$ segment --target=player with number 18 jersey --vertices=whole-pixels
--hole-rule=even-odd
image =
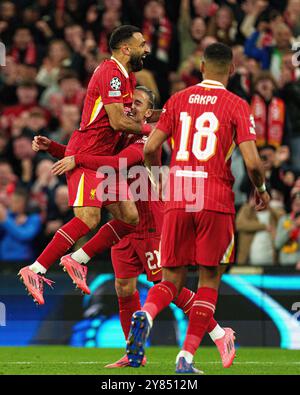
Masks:
[[[205,80],[199,84],[179,92],[170,98],[165,106],[156,128],[173,138],[174,144],[170,167],[170,194],[166,203],[161,245],[162,266],[183,266],[195,263],[210,266],[232,262],[234,257],[234,194],[232,190],[234,179],[231,170],[231,155],[235,146],[245,141],[256,139],[254,125],[249,106],[246,102],[226,89],[219,81]],[[182,198],[178,198],[178,188],[183,186]],[[190,198],[196,195],[195,200],[191,206]],[[191,194],[187,193],[190,186]]]

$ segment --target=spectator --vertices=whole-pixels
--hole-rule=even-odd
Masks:
[[[215,37],[211,36],[207,36],[202,39],[201,44],[197,48],[193,54],[189,56],[187,60],[183,62],[179,69],[180,75],[184,83],[188,86],[194,85],[202,81],[202,75],[200,71],[200,65],[203,53],[206,47],[211,44],[217,41]]]
[[[39,106],[38,101],[38,87],[34,82],[30,81],[23,81],[18,84],[17,92],[16,90],[18,100],[18,104],[11,106],[6,107],[3,112],[1,119],[1,125],[3,129],[7,131],[8,134],[10,134],[14,121],[24,113],[29,111],[33,108],[39,108],[43,111],[46,111],[41,107]]]
[[[6,158],[8,154],[8,143],[9,141],[5,133],[0,131],[0,160]]]
[[[71,52],[65,41],[56,39],[51,41],[49,45],[47,56],[44,60],[43,64],[38,73],[36,80],[41,86],[48,87],[52,85],[57,83],[58,78],[61,67],[69,67],[71,64]]]
[[[29,214],[27,210],[28,196],[27,192],[25,190],[17,188],[13,193],[9,203],[9,208],[8,210],[0,203],[0,261],[29,261],[35,259],[35,252],[33,246],[33,242],[35,238],[41,230],[41,220],[39,214]]]
[[[107,10],[103,13],[102,20],[102,27],[99,35],[97,39],[98,43],[98,48],[100,53],[110,55],[109,44],[108,46],[109,38],[113,30],[121,24],[119,17],[119,15],[116,11],[112,10]]]
[[[180,62],[183,62],[189,56],[194,53],[201,42],[201,40],[205,37],[207,29],[206,24],[204,19],[200,17],[196,17],[192,19],[190,15],[190,0],[182,0],[181,4],[181,8],[180,17],[178,24],[179,37],[180,41],[180,48],[181,52],[180,57]]]
[[[231,91],[241,97],[250,102],[253,91],[253,81],[256,77],[260,69],[258,63],[254,59],[250,59],[245,56],[244,49],[241,45],[237,45],[232,47],[233,55],[233,61],[235,65],[235,72],[231,77],[228,84],[227,89]]]
[[[178,41],[177,32],[175,26],[171,23],[166,14],[166,10],[163,1],[159,0],[152,0],[147,2],[144,9],[144,15],[142,27],[143,34],[147,42],[150,46],[151,53],[147,57],[144,62],[145,68],[151,70],[153,73],[160,91],[160,96],[163,104],[169,96],[169,73],[172,71],[176,71],[179,61]]]
[[[281,218],[278,224],[275,242],[276,249],[279,251],[279,263],[282,265],[295,265],[300,263],[300,192],[297,192],[292,195],[292,209],[291,213],[286,215]]]
[[[292,172],[288,165],[290,154],[289,148],[286,146],[281,147],[277,149],[271,145],[259,147],[259,152],[265,171],[266,181],[270,190],[275,189],[283,193],[285,200],[285,205],[288,210],[289,204],[289,198],[291,189],[290,182],[290,177]],[[247,196],[250,196],[252,189],[250,181],[248,175],[245,173],[244,179],[241,182],[240,187],[240,191],[247,194]]]
[[[5,0],[1,2],[0,7],[0,40],[5,43],[9,45],[11,44],[11,38],[12,40],[14,30],[17,24],[16,10],[16,6],[13,1]]]
[[[74,71],[68,70],[62,70],[60,75],[58,78],[58,87],[49,87],[44,93],[41,98],[41,103],[53,114],[57,119],[61,114],[63,104],[72,104],[77,106],[81,110],[86,91],[82,86],[80,81],[77,75]]]
[[[62,144],[67,144],[70,137],[74,130],[75,130],[79,127],[80,117],[80,110],[76,105],[72,104],[66,104],[62,106],[61,113],[59,119],[59,125],[58,130],[51,134],[51,138],[56,141]]]
[[[217,41],[221,42],[228,45],[232,45],[236,43],[237,28],[237,24],[234,19],[234,15],[230,7],[226,6],[221,6],[217,11],[214,17],[210,19],[208,27],[208,35],[216,37]]]
[[[213,17],[218,9],[218,5],[212,0],[193,0],[192,3],[192,12],[193,16],[197,16],[201,17],[206,21],[207,21],[212,17]]]
[[[286,23],[290,28],[291,29],[294,36],[296,37],[300,35],[300,0],[289,0],[286,8],[284,14],[284,18]]]
[[[252,97],[250,105],[254,119],[256,130],[257,139],[256,142],[259,147],[267,145],[272,145],[277,148],[283,144],[287,145],[289,141],[289,127],[287,121],[285,105],[283,100],[275,96],[275,92],[277,88],[276,82],[269,72],[262,72],[255,78],[254,89],[255,93]]]
[[[32,136],[24,134],[15,138],[13,142],[13,149],[14,159],[15,159],[13,163],[15,171],[24,187],[30,187],[34,177],[36,162],[36,152],[33,151],[31,147]]]
[[[13,38],[13,44],[11,49],[10,54],[16,63],[22,63],[30,65],[36,65],[40,63],[42,54],[41,53],[34,41],[34,39],[30,29],[26,26],[19,26],[15,31]]]
[[[48,125],[47,118],[45,112],[38,107],[36,108],[32,108],[28,113],[28,117],[26,121],[26,124],[21,133],[22,134],[33,135],[31,136],[38,135],[47,135],[50,133],[47,129],[47,123]]]
[[[17,64],[16,64],[11,56],[6,56],[6,66],[1,68],[0,83],[0,110],[2,113],[4,106],[11,106],[17,104],[18,100],[16,93],[18,80],[19,79],[18,70]]]
[[[288,52],[283,56],[283,61],[280,81],[281,85],[280,95],[284,102],[285,102],[287,114],[290,122],[290,143],[292,154],[292,164],[296,171],[300,172],[300,162],[299,158],[300,148],[300,110],[299,112],[300,104],[300,75],[299,68],[296,68],[292,63],[293,52]]]
[[[243,19],[241,23],[240,30],[244,37],[244,38],[248,38],[256,31],[255,26],[259,24],[259,22],[263,22],[263,27],[266,29],[268,36],[270,36],[271,32],[267,30],[269,27],[266,20],[264,20],[261,17],[268,8],[269,2],[265,0],[246,0],[242,5],[244,13]],[[270,22],[275,21],[278,23],[283,21],[283,16],[277,11],[273,9],[270,14],[268,18]]]
[[[275,211],[271,208],[261,211],[255,211],[255,205],[256,205],[254,197],[250,197],[248,203],[245,203],[238,212],[236,220],[236,228],[238,232],[238,249],[237,262],[240,264],[261,265],[273,265],[275,262],[275,251],[273,243],[278,219]]]
[[[55,192],[60,183],[58,177],[54,176],[52,172],[53,161],[50,159],[42,159],[36,166],[35,176],[35,180],[31,188],[31,201],[34,206],[38,207],[42,214],[46,215],[47,210],[52,210],[55,204],[54,199]]]
[[[55,204],[49,207],[46,226],[45,227],[45,234],[47,239],[51,239],[56,231],[64,224],[71,220],[73,216],[73,212],[68,203],[68,189],[66,185],[59,185],[55,190],[54,202]]]
[[[68,45],[69,45],[73,52],[77,53],[81,53],[82,49],[83,49],[83,45],[85,34],[84,30],[82,26],[78,24],[70,24],[69,26],[68,24],[64,30],[64,38]]]
[[[292,34],[290,29],[285,23],[279,23],[274,26],[273,30],[274,44],[270,43],[270,40],[265,40],[265,36],[268,32],[267,28],[263,25],[261,33],[258,29],[245,41],[245,52],[247,56],[252,57],[261,62],[262,68],[265,69],[270,69],[271,72],[276,81],[280,81],[282,58],[285,52],[291,49],[292,41]]]
[[[17,177],[14,173],[11,165],[8,161],[2,160],[0,160],[0,204],[6,207],[8,207],[11,195],[15,189],[17,181]]]
[[[271,192],[271,199],[269,205],[276,214],[277,218],[279,218],[286,214],[285,206],[284,201],[284,196],[282,192],[275,189],[272,189]]]

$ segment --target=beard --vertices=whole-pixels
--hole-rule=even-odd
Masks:
[[[133,72],[135,72],[139,71],[143,69],[143,63],[142,56],[140,55],[132,55],[129,62],[131,66]]]

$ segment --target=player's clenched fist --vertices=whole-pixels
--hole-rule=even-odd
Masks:
[[[35,136],[32,142],[32,148],[35,152],[42,151],[47,151],[50,145],[51,141],[51,140],[44,136]]]

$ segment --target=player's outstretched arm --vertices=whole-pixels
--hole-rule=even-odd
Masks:
[[[255,142],[256,141],[250,140],[252,141],[245,141],[239,144],[239,148],[245,163],[247,170],[249,176],[255,188],[257,206],[256,204],[256,210],[261,210],[265,209],[268,205],[270,198],[269,194],[266,189],[265,182],[265,177],[263,165],[259,156]]]
[[[112,128],[117,131],[122,131],[130,134],[134,133],[135,134],[139,134],[148,135],[152,132],[152,127],[148,124],[143,123],[134,121],[133,119],[124,114],[124,105],[121,103],[110,103],[112,104],[105,105],[105,109],[108,115],[109,121]]]
[[[109,166],[117,170],[121,169],[125,167],[130,167],[139,163],[143,161],[143,144],[131,144],[117,155],[113,156],[98,156],[82,154],[77,154],[73,156],[68,156],[57,162],[53,165],[52,169],[53,175],[61,175],[65,173],[74,169],[75,167],[80,165],[85,168],[91,169],[96,171],[99,167],[104,166]]]

